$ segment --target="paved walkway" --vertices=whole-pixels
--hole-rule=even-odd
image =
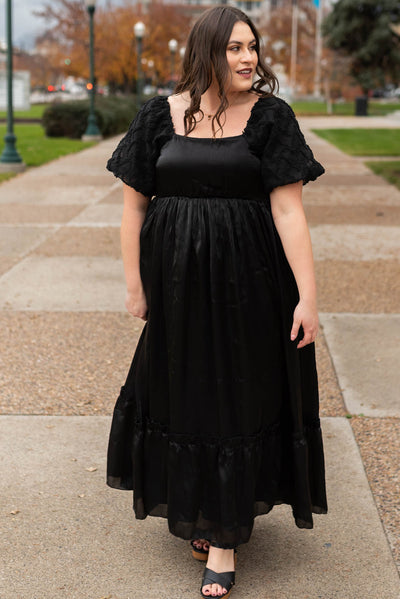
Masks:
[[[110,416],[119,386],[124,380],[143,322],[124,313],[124,286],[118,239],[121,210],[121,185],[103,167],[116,142],[110,139],[93,148],[27,172],[0,186],[0,400],[1,520],[0,551],[4,562],[0,577],[0,599],[186,599],[199,596],[202,567],[190,557],[188,544],[168,534],[164,519],[134,520],[131,495],[105,487],[105,457]],[[327,473],[329,515],[316,517],[313,531],[297,530],[287,506],[276,507],[270,515],[257,518],[251,541],[240,549],[234,595],[238,599],[357,599],[399,599],[400,533],[398,458],[400,447],[399,369],[400,273],[400,192],[371,173],[360,160],[346,156],[310,132],[316,122],[309,118],[300,120],[307,138],[328,174],[304,188],[304,200],[314,242],[322,327],[317,346]]]
[[[385,116],[370,116],[366,117],[346,116],[333,115],[329,117],[323,116],[302,117],[301,121],[303,128],[365,128],[369,129],[374,128],[400,128],[400,109],[398,112],[389,114]]]

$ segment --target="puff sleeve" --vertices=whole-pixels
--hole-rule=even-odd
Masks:
[[[263,149],[261,160],[263,182],[268,193],[274,188],[303,180],[303,186],[310,181],[314,180],[325,172],[324,168],[314,157],[312,151],[306,142],[303,134],[300,129],[298,122],[292,109],[284,100],[280,100],[274,115],[274,119],[271,125],[267,143]]]
[[[129,186],[133,187],[137,191],[148,197],[155,195],[155,168],[160,149],[160,142],[168,131],[168,114],[164,98],[157,97],[149,100],[143,105],[130,125],[126,134],[120,142],[107,163],[107,169]]]

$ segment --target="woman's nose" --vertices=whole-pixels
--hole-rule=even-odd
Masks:
[[[248,62],[252,61],[253,58],[252,53],[249,49],[244,49],[243,54],[242,52],[241,60],[244,62]]]

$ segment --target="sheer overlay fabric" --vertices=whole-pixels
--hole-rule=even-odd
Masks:
[[[298,351],[290,336],[294,308],[298,301],[297,286],[272,219],[269,195],[273,188],[302,180],[304,185],[325,172],[307,145],[291,107],[282,100],[272,96],[257,99],[242,135],[218,139],[184,137],[175,133],[167,99],[159,96],[146,102],[108,162],[107,168],[129,185],[151,198],[140,234],[140,271],[149,310],[127,378],[115,406],[109,441],[107,481],[112,488],[133,489],[135,515],[141,520],[149,515],[166,517],[170,532],[185,539],[205,538],[225,548],[249,541],[255,517],[268,512],[277,504],[290,504],[297,527],[313,528],[312,514],[327,512],[323,447],[319,416],[318,384],[313,343]]]

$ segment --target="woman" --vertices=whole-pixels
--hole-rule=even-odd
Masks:
[[[268,513],[276,503],[291,504],[296,525],[303,528],[313,528],[312,513],[326,513],[323,448],[318,412],[318,395],[314,348],[318,324],[311,244],[301,200],[302,185],[325,172],[306,144],[291,107],[273,94],[278,80],[260,57],[259,35],[250,19],[239,9],[223,6],[207,10],[191,30],[186,49],[182,75],[173,97],[156,97],[146,102],[109,161],[108,168],[124,181],[124,208],[121,231],[123,258],[128,292],[125,306],[131,314],[146,320],[126,382],[115,407],[108,452],[108,485],[119,489],[134,489],[134,511],[139,520],[149,515],[166,517],[171,534],[191,541],[194,558],[207,560],[201,588],[202,597],[229,595],[234,584],[235,548],[250,539],[255,516]]]

